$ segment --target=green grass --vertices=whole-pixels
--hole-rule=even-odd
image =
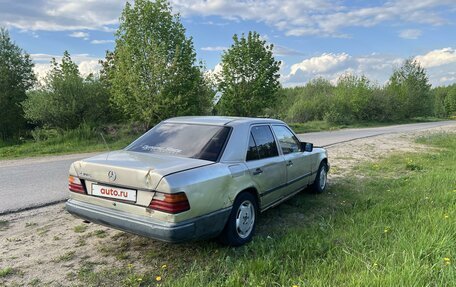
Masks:
[[[9,221],[5,220],[0,220],[0,231],[3,231],[8,229],[10,224]]]
[[[50,155],[71,154],[76,153],[106,151],[107,148],[99,132],[94,128],[83,126],[77,129],[68,131],[44,130],[34,133],[34,138],[19,142],[13,142],[4,143],[0,142],[0,159],[10,159]],[[141,134],[134,129],[131,129],[127,126],[122,126],[109,134],[105,131],[103,134],[110,150],[114,150],[123,148],[129,144]]]
[[[82,233],[86,231],[88,227],[88,225],[86,224],[80,224],[82,225],[78,225],[74,227],[74,232],[77,233]]]
[[[0,278],[5,277],[9,275],[14,273],[14,269],[10,267],[7,267],[0,269]]]
[[[98,238],[105,238],[107,235],[107,233],[103,230],[96,230],[92,233]]]
[[[69,251],[64,254],[58,257],[55,261],[56,262],[66,262],[71,260],[75,258],[76,256],[76,252],[74,251]]]
[[[110,238],[109,250],[99,249],[106,248],[106,244],[100,245],[98,250],[106,255],[131,254],[132,263],[120,268],[102,268],[95,270],[91,264],[85,264],[78,272],[78,278],[84,285],[91,286],[118,284],[125,286],[155,286],[160,275],[160,286],[394,286],[453,286],[456,273],[456,135],[442,135],[420,138],[419,142],[435,147],[427,153],[398,154],[376,163],[361,163],[352,175],[331,185],[328,191],[321,195],[303,193],[263,214],[260,218],[256,234],[252,243],[239,248],[226,248],[214,242],[200,242],[175,245],[162,243],[121,232]],[[137,270],[134,265],[138,262],[146,267]]]

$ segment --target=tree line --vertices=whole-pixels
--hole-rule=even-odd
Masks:
[[[77,65],[66,50],[60,61],[52,60],[50,69],[43,81],[37,81],[30,56],[13,42],[6,29],[0,29],[0,139],[6,140],[23,135],[34,129],[74,129],[81,125],[96,126],[116,122],[137,122],[144,131],[162,120],[173,116],[213,114],[239,116],[274,116],[293,122],[320,120],[341,123],[376,120],[389,121],[429,115],[448,116],[456,113],[456,85],[431,89],[425,70],[417,63],[410,59],[394,72],[386,86],[377,86],[363,76],[344,75],[335,85],[324,79],[312,80],[302,87],[282,88],[279,81],[280,62],[273,57],[273,45],[267,43],[255,32],[233,36],[233,43],[222,55],[220,73],[206,73],[203,62],[197,61],[192,37],[188,37],[178,14],[173,14],[169,2],[165,0],[136,0],[134,4],[126,3],[119,20],[119,27],[115,35],[115,49],[107,52],[99,75],[81,76]],[[218,90],[223,96],[217,101],[214,97]]]
[[[281,101],[276,116],[291,122],[302,122],[314,120],[325,120],[331,123],[342,124],[373,121],[380,122],[391,122],[423,117],[434,116],[444,118],[456,114],[456,84],[444,87],[431,88],[425,71],[414,59],[407,59],[401,66],[394,70],[388,82],[382,86],[374,83],[364,76],[357,76],[349,74],[343,75],[334,84],[324,78],[319,78],[309,81],[305,86],[283,89],[279,92]]]

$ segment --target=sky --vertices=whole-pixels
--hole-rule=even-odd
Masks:
[[[180,13],[188,36],[193,38],[197,59],[204,62],[208,71],[218,71],[222,53],[232,44],[232,35],[257,31],[266,42],[274,44],[274,56],[281,61],[280,80],[284,86],[299,86],[316,77],[324,77],[334,82],[345,73],[367,76],[372,82],[382,85],[386,83],[393,70],[401,65],[405,58],[413,58],[426,69],[431,84],[435,86],[448,85],[456,82],[456,0],[392,0],[388,1],[296,0],[283,1],[277,0],[170,0],[174,13]],[[0,0],[0,26],[7,28],[16,43],[33,57],[35,70],[41,79],[48,70],[50,60],[54,57],[59,59],[67,49],[83,75],[100,71],[99,60],[104,58],[106,50],[114,50],[114,36],[125,1],[105,0],[80,0],[76,1],[56,0]]]

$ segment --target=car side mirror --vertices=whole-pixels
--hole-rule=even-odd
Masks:
[[[304,152],[312,152],[313,150],[313,143],[303,142],[301,142],[301,150]]]

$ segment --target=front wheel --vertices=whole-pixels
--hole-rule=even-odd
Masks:
[[[327,178],[328,166],[325,162],[321,162],[314,182],[312,185],[312,190],[316,193],[321,193],[325,191],[327,186]]]
[[[251,241],[255,229],[258,210],[258,204],[256,198],[252,193],[245,192],[238,195],[233,205],[233,207],[227,223],[219,239],[223,244],[231,246],[240,246]]]

